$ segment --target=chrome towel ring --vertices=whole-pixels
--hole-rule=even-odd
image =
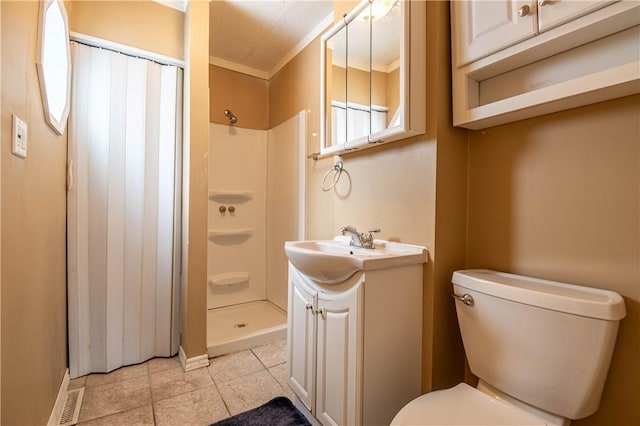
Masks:
[[[340,178],[343,168],[343,161],[337,161],[332,168],[327,171],[322,180],[321,185],[321,189],[326,192],[330,190],[335,187]],[[329,176],[333,176],[332,180],[327,184],[327,180]]]

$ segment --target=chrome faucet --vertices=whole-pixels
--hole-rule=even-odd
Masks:
[[[375,246],[372,234],[380,232],[380,229],[375,229],[369,230],[367,234],[358,232],[356,228],[351,226],[347,226],[340,228],[341,235],[351,234],[351,238],[350,245],[353,246],[360,247],[368,249],[374,249]]]

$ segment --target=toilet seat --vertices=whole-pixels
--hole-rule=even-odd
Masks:
[[[485,425],[489,426],[508,425],[512,426],[537,425],[547,425],[545,421],[519,408],[492,397],[464,383],[462,383],[450,389],[431,392],[416,398],[401,409],[391,422],[392,425],[472,425],[476,426]]]

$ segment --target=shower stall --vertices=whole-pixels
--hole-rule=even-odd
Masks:
[[[238,119],[230,110],[224,110],[230,125],[210,123],[209,160],[209,172],[207,290],[207,344],[209,357],[249,348],[286,335],[287,283],[287,261],[283,247],[286,240],[304,239],[304,187],[305,113],[301,112],[273,129],[258,130],[235,127]]]

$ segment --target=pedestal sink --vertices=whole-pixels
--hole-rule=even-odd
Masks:
[[[315,281],[324,284],[337,284],[345,281],[358,271],[363,271],[392,268],[400,266],[425,263],[427,251],[424,247],[375,239],[375,249],[367,249],[349,245],[350,237],[338,236],[331,240],[318,240],[285,242],[285,251],[288,258],[295,268]]]

